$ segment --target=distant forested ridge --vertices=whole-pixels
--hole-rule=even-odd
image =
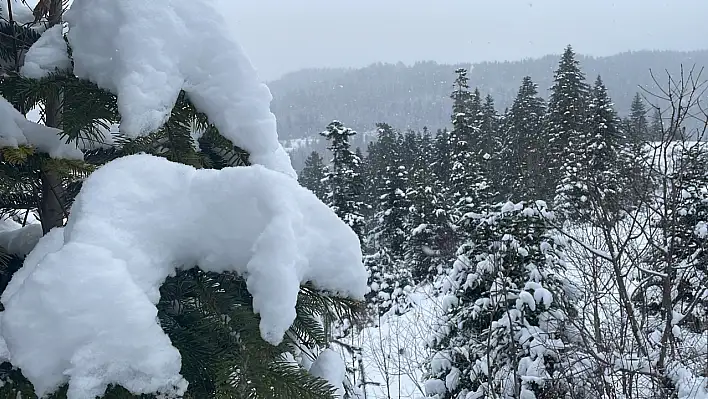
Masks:
[[[488,62],[450,65],[431,62],[420,62],[413,65],[379,63],[360,69],[308,69],[288,74],[278,80],[268,83],[275,97],[271,108],[278,118],[280,139],[287,140],[317,136],[332,119],[338,119],[359,132],[373,131],[377,122],[385,121],[401,130],[411,129],[419,130],[426,126],[433,130],[450,126],[449,110],[453,104],[449,94],[455,78],[454,71],[458,68],[470,69],[469,76],[470,87],[478,87],[483,95],[490,94],[494,97],[498,111],[502,111],[512,103],[523,77],[530,76],[538,85],[540,94],[547,98],[552,83],[553,73],[559,62],[559,55],[549,55],[542,58],[508,62]],[[646,51],[628,52],[606,57],[578,56],[578,60],[589,77],[601,75],[615,103],[615,107],[620,115],[627,115],[633,98],[641,86],[651,89],[654,85],[650,69],[662,80],[666,80],[666,68],[677,77],[682,64],[686,68],[708,66],[708,50],[688,52],[668,51]]]

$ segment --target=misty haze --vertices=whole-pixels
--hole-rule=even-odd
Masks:
[[[708,30],[708,0],[0,0],[0,399],[708,399]]]

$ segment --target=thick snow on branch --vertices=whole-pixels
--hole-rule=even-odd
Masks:
[[[346,368],[343,360],[340,354],[331,349],[326,349],[320,353],[315,361],[310,368],[309,371],[313,376],[319,377],[327,381],[331,386],[335,388],[335,398],[344,398],[344,393],[343,382],[346,377]]]
[[[267,86],[259,81],[256,71],[238,43],[231,36],[227,22],[212,0],[75,0],[65,17],[69,25],[68,39],[71,45],[75,64],[74,73],[118,95],[118,106],[121,117],[121,133],[131,136],[146,134],[158,129],[168,118],[182,88],[196,107],[206,114],[224,136],[250,153],[250,162],[296,177],[289,157],[278,141],[275,116],[270,112],[271,94]]]
[[[41,224],[37,223],[28,224],[24,227],[10,219],[2,219],[0,222],[0,247],[4,248],[10,254],[21,256],[26,256],[34,247],[43,234]]]
[[[62,33],[63,25],[59,24],[47,29],[36,42],[29,49],[25,57],[24,64],[20,71],[23,76],[34,79],[41,79],[56,71],[65,71],[71,69],[71,61],[68,54],[68,49]]]
[[[120,384],[135,393],[160,391],[179,395],[185,388],[180,375],[180,355],[156,322],[159,287],[176,268],[198,266],[210,272],[233,271],[245,276],[255,311],[261,314],[261,334],[266,341],[277,345],[294,320],[296,300],[301,283],[311,281],[316,287],[344,297],[364,298],[367,280],[357,236],[324,204],[289,176],[258,166],[231,168],[220,170],[201,170],[148,155],[135,155],[115,160],[97,170],[86,180],[74,204],[67,226],[43,237],[14,276],[1,298],[6,310],[0,314],[0,328],[14,366],[21,368],[40,396],[69,380],[69,399],[91,399],[103,393],[108,383]]]
[[[0,147],[12,147],[16,148],[21,145],[33,146],[39,151],[48,153],[52,158],[83,159],[83,153],[73,144],[64,142],[59,134],[60,130],[29,121],[7,101],[0,95]]]

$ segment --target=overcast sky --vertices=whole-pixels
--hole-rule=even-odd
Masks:
[[[572,44],[580,54],[606,55],[629,50],[652,49],[691,49],[708,48],[708,0],[372,0],[222,0],[237,36],[264,80],[274,79],[285,73],[306,67],[364,66],[377,61],[410,63],[421,60],[434,60],[440,62],[468,62],[517,59],[561,52],[565,44]]]

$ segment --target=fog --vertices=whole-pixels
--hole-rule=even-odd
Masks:
[[[531,1],[493,0],[221,0],[235,33],[265,80],[275,79],[285,73],[307,67],[364,66],[377,61],[410,63],[421,60],[434,60],[440,62],[472,62],[494,60],[512,60],[560,52],[566,44],[572,44],[580,54],[607,55],[630,50],[653,49],[691,50],[708,47],[708,0],[537,0]]]

